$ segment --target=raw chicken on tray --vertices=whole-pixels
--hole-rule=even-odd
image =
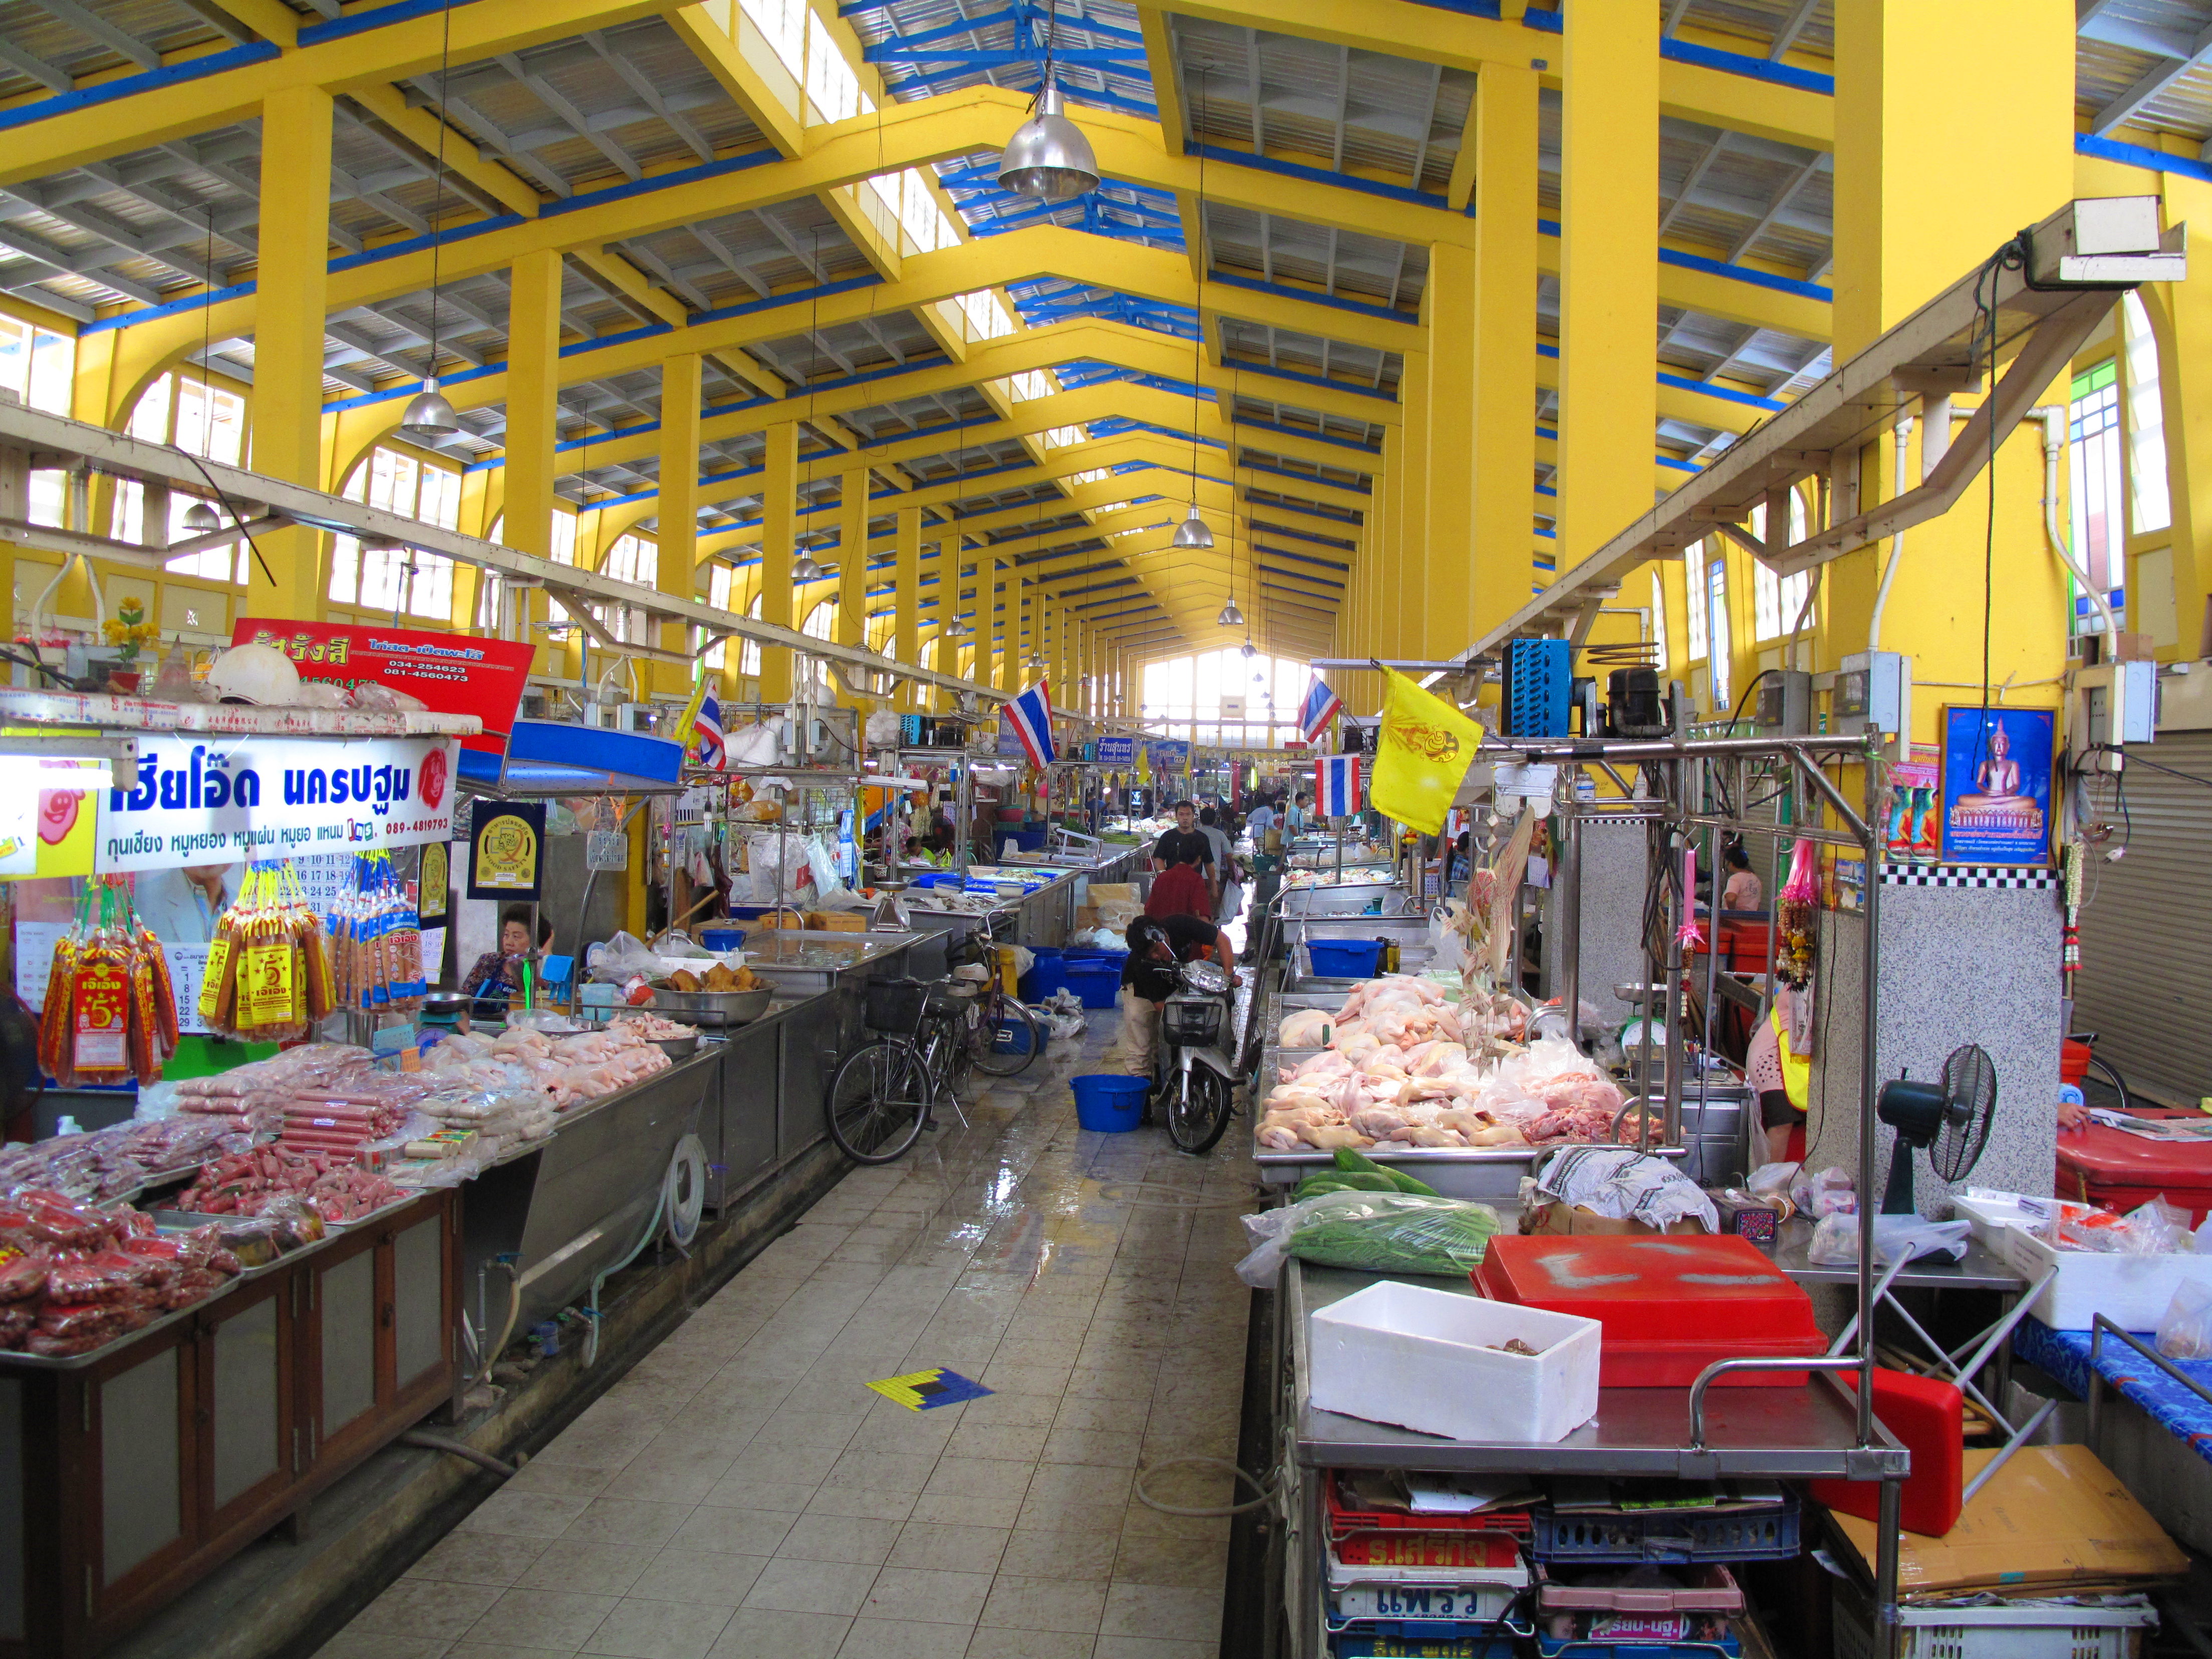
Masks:
[[[1357,986],[1336,1012],[1303,1009],[1285,1018],[1278,1031],[1284,1048],[1326,1046],[1294,1065],[1279,1067],[1277,1087],[1265,1098],[1255,1138],[1261,1150],[1472,1149],[1610,1140],[1625,1098],[1617,1086],[1564,1039],[1545,1037],[1524,1047],[1528,1010],[1510,994],[1474,992],[1455,1004],[1440,985],[1413,976],[1387,976]]]

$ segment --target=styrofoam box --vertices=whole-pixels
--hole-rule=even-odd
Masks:
[[[1596,1413],[1601,1325],[1593,1320],[1390,1281],[1380,1281],[1310,1315],[1311,1404],[1319,1408],[1455,1439],[1514,1443],[1555,1442],[1589,1421]],[[1504,1352],[1500,1346],[1516,1337],[1540,1351],[1533,1356]]]
[[[1975,1188],[1954,1200],[1956,1212],[1970,1220],[1975,1236],[2007,1265],[2033,1285],[2056,1264],[2059,1276],[2031,1304],[2030,1313],[2054,1329],[2091,1329],[2095,1314],[2102,1314],[2127,1331],[2155,1331],[2179,1285],[2191,1280],[2212,1285],[2212,1255],[2196,1254],[2137,1255],[2056,1249],[2030,1231],[2052,1213],[2057,1200]]]

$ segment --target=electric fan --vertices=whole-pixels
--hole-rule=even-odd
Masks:
[[[1882,1087],[1877,1103],[1878,1118],[1895,1131],[1895,1142],[1881,1213],[1916,1214],[1912,1149],[1926,1151],[1933,1174],[1948,1183],[1961,1181],[1978,1160],[1988,1138],[1996,1094],[1994,1064],[1978,1045],[1968,1044],[1957,1048],[1946,1059],[1937,1082],[1916,1082],[1901,1077]]]

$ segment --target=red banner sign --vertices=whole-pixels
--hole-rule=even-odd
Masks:
[[[483,722],[483,736],[462,739],[465,746],[494,753],[504,751],[535,652],[530,644],[484,639],[469,634],[243,617],[234,627],[234,645],[252,642],[277,646],[296,664],[301,678],[351,685],[370,681],[417,697],[431,712],[477,716]]]

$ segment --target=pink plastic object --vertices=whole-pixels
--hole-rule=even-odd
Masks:
[[[1543,1612],[1592,1610],[1649,1614],[1690,1612],[1741,1613],[1744,1605],[1743,1593],[1724,1565],[1714,1564],[1694,1570],[1695,1583],[1680,1587],[1586,1585],[1564,1583],[1547,1577],[1539,1583],[1539,1606]],[[1615,1568],[1606,1576],[1618,1574]]]
[[[1696,854],[1694,846],[1685,848],[1683,887],[1685,917],[1678,930],[1677,939],[1687,951],[1705,949],[1705,937],[1694,913]]]

